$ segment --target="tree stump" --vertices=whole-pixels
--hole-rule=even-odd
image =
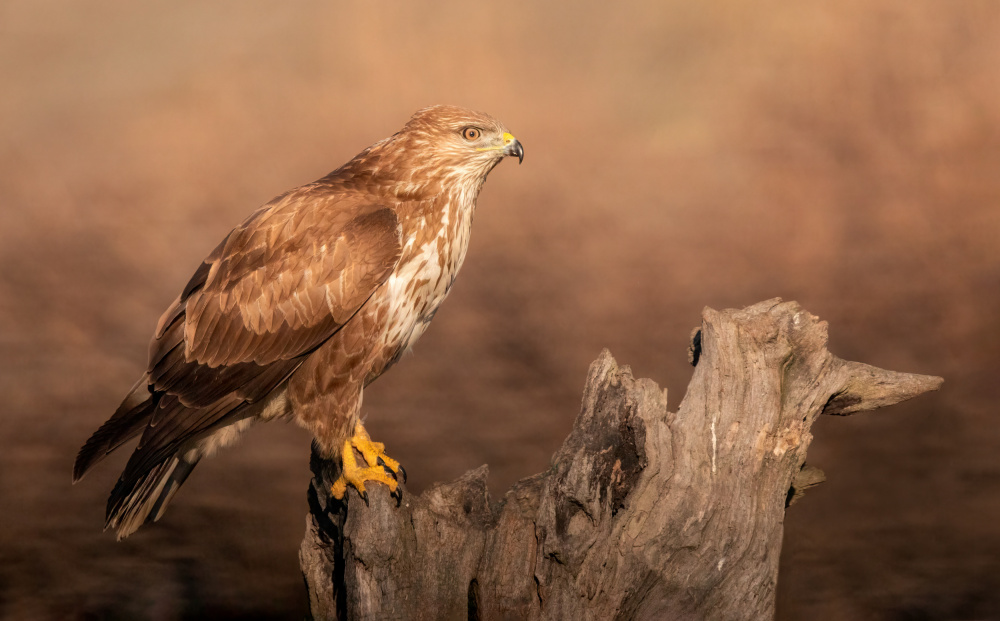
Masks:
[[[405,496],[400,507],[383,486],[372,486],[369,508],[352,492],[343,504],[328,497],[337,466],[314,457],[309,516],[300,558],[315,619],[370,619],[764,619],[773,617],[784,511],[808,487],[823,480],[822,472],[805,466],[811,426],[820,414],[844,415],[890,405],[940,387],[942,378],[893,372],[837,358],[827,351],[827,325],[793,303],[774,299],[740,310],[704,310],[702,327],[695,331],[690,352],[695,371],[677,413],[668,412],[665,392],[649,379],[636,379],[605,350],[589,369],[580,414],[547,471],[519,481],[497,502],[489,497],[486,465],[448,484],[437,484],[418,497]]]

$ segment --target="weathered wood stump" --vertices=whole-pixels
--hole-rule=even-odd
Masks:
[[[702,327],[694,335],[691,351],[695,372],[677,413],[667,412],[665,392],[649,379],[636,379],[606,351],[590,366],[580,415],[547,471],[518,482],[496,503],[488,494],[486,465],[451,483],[436,485],[418,497],[406,496],[400,508],[384,487],[373,486],[368,507],[353,493],[345,504],[328,498],[336,465],[314,458],[307,531],[299,554],[315,619],[370,619],[772,619],[785,508],[807,488],[823,480],[821,471],[804,467],[813,423],[820,414],[844,415],[894,404],[939,387],[942,378],[892,372],[837,358],[827,351],[827,325],[793,303],[771,300],[740,310],[704,310]]]

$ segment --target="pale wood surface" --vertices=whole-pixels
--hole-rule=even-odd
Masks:
[[[939,387],[942,378],[893,372],[837,358],[826,349],[827,325],[794,303],[774,299],[740,310],[706,310],[692,343],[693,376],[677,413],[667,411],[666,394],[650,379],[636,379],[606,351],[590,366],[580,411],[572,431],[546,471],[518,482],[497,502],[489,497],[486,465],[451,483],[436,485],[418,497],[405,495],[400,508],[381,485],[370,490],[370,508],[350,493],[346,504],[330,500],[327,492],[337,466],[314,458],[309,517],[300,555],[314,618],[375,619],[764,619],[773,617],[785,508],[806,489],[823,481],[823,472],[805,465],[812,424],[821,413],[844,415],[893,404]]]

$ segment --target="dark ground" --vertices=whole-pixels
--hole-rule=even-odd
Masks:
[[[481,196],[472,248],[452,296],[415,352],[365,394],[370,428],[408,468],[413,492],[489,462],[494,493],[542,469],[571,426],[587,366],[603,348],[668,388],[675,408],[689,379],[686,342],[703,306],[738,307],[779,295],[830,321],[831,351],[844,358],[947,378],[942,392],[871,415],[820,421],[809,457],[830,479],[789,511],[779,594],[779,619],[1000,619],[1000,434],[997,377],[1000,347],[1000,4],[988,1],[712,2],[578,3],[576,12],[543,3],[393,5],[392,15],[369,3],[7,0],[0,2],[0,272],[0,616],[11,619],[300,618],[306,605],[296,554],[305,523],[309,437],[290,425],[273,424],[253,430],[242,446],[201,465],[162,521],[121,544],[101,531],[104,501],[127,455],[117,455],[73,488],[69,482],[78,445],[111,413],[145,364],[147,340],[158,317],[208,250],[247,213],[276,193],[327,173],[364,147],[398,129],[415,109],[434,103],[456,103],[491,112],[504,120],[526,146],[525,164],[497,168]]]

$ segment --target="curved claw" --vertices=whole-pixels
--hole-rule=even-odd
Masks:
[[[394,497],[396,500],[396,504],[397,508],[400,507],[402,498],[402,488],[398,487],[395,491],[390,492],[390,496]]]
[[[366,505],[366,507],[370,507],[368,495],[366,491],[359,491],[359,495]]]
[[[400,474],[404,483],[407,481],[407,474],[403,466],[397,463],[395,470],[382,459],[382,457],[378,457],[377,464],[381,466],[390,474],[398,479]]]

